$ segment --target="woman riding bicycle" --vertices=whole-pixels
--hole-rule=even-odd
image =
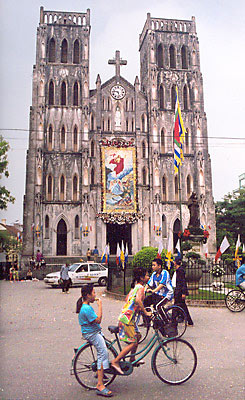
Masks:
[[[245,256],[243,256],[242,259],[242,265],[237,269],[236,274],[236,285],[242,289],[245,290]]]

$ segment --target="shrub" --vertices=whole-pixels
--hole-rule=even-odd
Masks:
[[[197,260],[198,258],[198,261],[201,257],[199,253],[193,252],[189,252],[184,256],[189,259],[190,258],[196,259]]]
[[[190,243],[186,242],[183,242],[181,245],[181,249],[182,251],[186,251],[191,250],[192,247]]]
[[[153,247],[144,247],[134,256],[132,264],[135,267],[143,267],[148,269],[149,271],[151,268],[151,267],[153,259],[157,257],[158,249]],[[166,251],[167,250],[163,250],[162,253],[162,260],[164,260],[165,259]]]

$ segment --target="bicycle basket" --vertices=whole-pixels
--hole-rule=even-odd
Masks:
[[[164,332],[163,334],[160,328],[160,332],[166,337],[173,338],[171,337],[176,337],[178,335],[177,324],[178,323],[172,322],[168,323],[166,323],[163,327]]]

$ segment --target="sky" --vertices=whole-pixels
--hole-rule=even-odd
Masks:
[[[42,2],[35,0],[0,0],[0,70],[1,74],[0,85],[0,132],[10,145],[8,156],[10,177],[1,181],[16,199],[15,204],[9,204],[7,211],[1,211],[0,219],[5,217],[8,223],[23,220],[23,198],[25,189],[26,155],[28,144],[29,112],[32,101],[32,70],[35,63],[36,45],[36,33],[39,22],[40,6],[47,10],[85,12],[89,7],[91,14],[90,68],[90,89],[95,88],[96,76],[100,74],[102,83],[114,75],[114,67],[107,64],[109,59],[114,58],[116,50],[120,50],[122,58],[127,60],[127,66],[121,67],[121,75],[133,84],[136,75],[140,76],[138,39],[149,11],[152,17],[190,20],[195,15],[200,48],[201,69],[204,87],[204,106],[207,117],[210,155],[212,163],[213,193],[215,201],[221,200],[228,192],[238,188],[238,176],[245,172],[244,96],[245,88],[244,70],[245,60],[244,44],[245,40],[245,4],[244,0],[167,0],[112,0],[108,1],[96,0],[68,0],[47,0]]]

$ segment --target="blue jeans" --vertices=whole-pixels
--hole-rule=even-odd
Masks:
[[[97,333],[83,335],[84,338],[97,349],[97,369],[99,370],[101,369],[101,365],[103,365],[103,369],[105,369],[109,368],[109,361],[108,352],[104,338],[101,332],[97,332]]]

